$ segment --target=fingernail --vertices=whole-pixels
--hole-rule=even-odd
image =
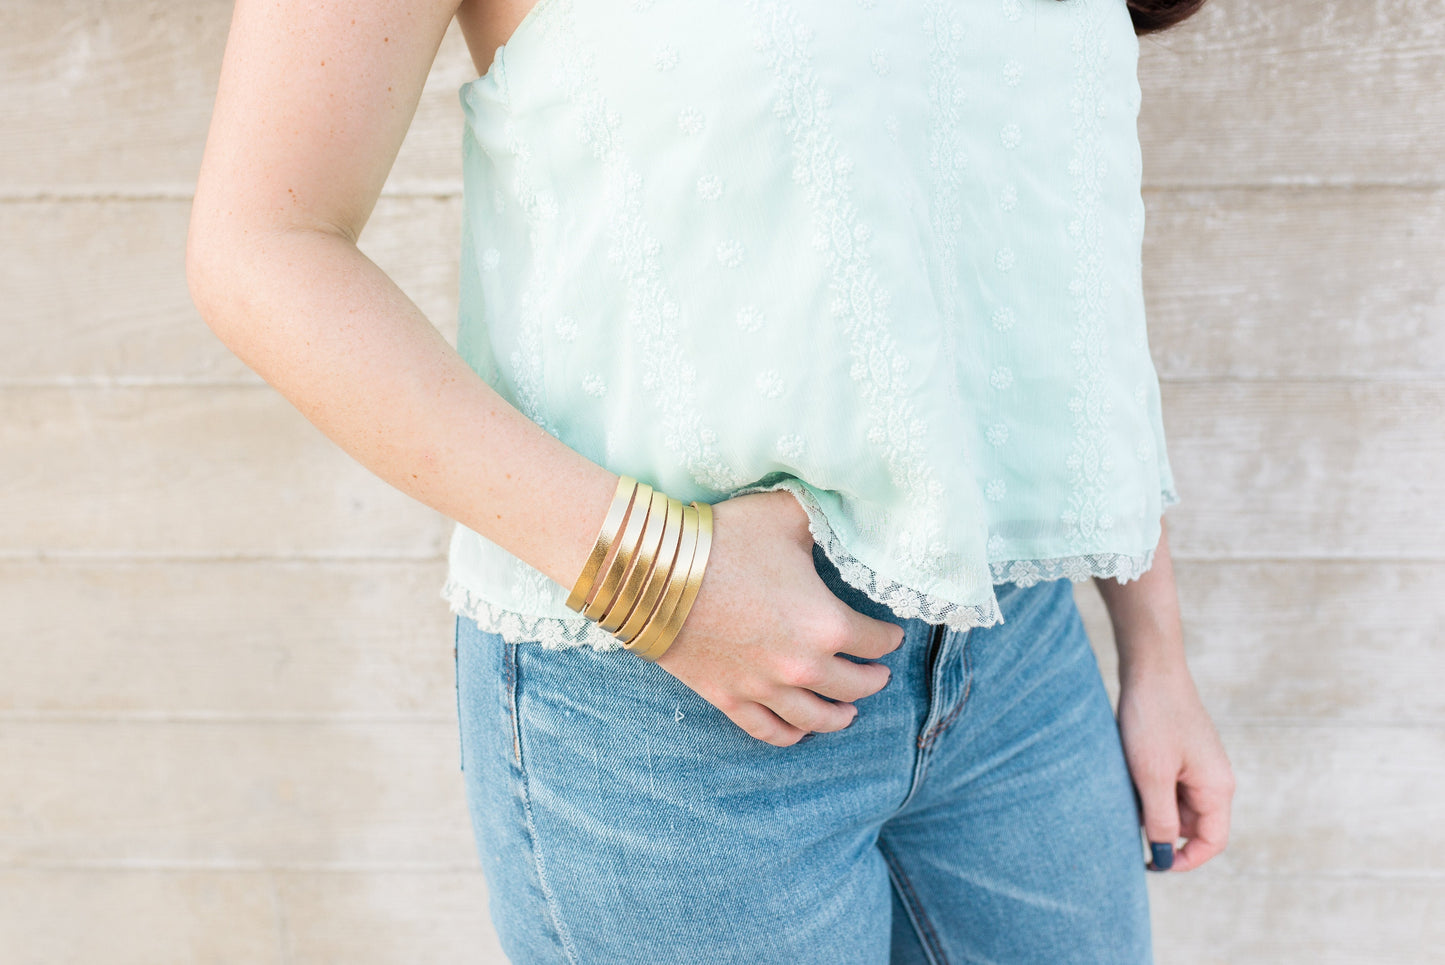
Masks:
[[[1174,854],[1173,849],[1173,844],[1169,842],[1150,842],[1152,862],[1147,866],[1148,870],[1165,871],[1172,867]]]

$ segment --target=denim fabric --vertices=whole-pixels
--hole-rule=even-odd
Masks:
[[[815,545],[816,569],[837,596],[860,612],[904,625],[903,645],[885,658],[893,677],[881,691],[857,702],[860,714],[849,727],[781,748],[756,740],[665,670],[628,652],[513,644],[457,616],[457,693],[467,800],[496,930],[513,965],[667,963],[761,965],[953,963],[1152,963],[1150,924],[1139,816],[1111,705],[1066,580],[997,588],[1005,622],[964,632],[897,616],[846,583]]]

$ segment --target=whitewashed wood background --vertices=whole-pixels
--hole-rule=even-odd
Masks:
[[[0,850],[0,961],[7,963],[499,963],[458,772],[450,615],[438,597],[449,522],[356,465],[218,343],[191,306],[182,270],[184,228],[231,9],[222,0],[11,0],[0,6]],[[1148,303],[1182,505],[1171,514],[1192,666],[1240,780],[1229,850],[1195,873],[1150,876],[1159,963],[1418,962],[1445,960],[1445,416],[1445,6],[1397,1],[1213,0],[1191,25],[1144,43]],[[455,26],[435,67],[413,129],[361,244],[454,339],[459,219],[459,84],[475,75]],[[1079,591],[1112,693],[1112,643],[1095,593]]]

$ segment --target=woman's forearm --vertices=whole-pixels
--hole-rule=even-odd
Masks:
[[[1122,584],[1110,578],[1096,578],[1095,582],[1106,605],[1112,623],[1118,655],[1119,676],[1122,681],[1157,672],[1173,672],[1186,668],[1181,617],[1166,528],[1161,520],[1161,533],[1151,568],[1138,579]]]
[[[531,421],[474,372],[399,287],[343,233],[322,228],[212,229],[193,225],[187,257],[187,273],[194,299],[205,321],[226,345],[340,447],[386,482],[500,545],[568,588],[585,563],[614,493],[619,476],[579,454]]]

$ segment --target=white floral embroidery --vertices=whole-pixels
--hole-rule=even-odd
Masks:
[[[754,305],[746,305],[739,310],[736,316],[736,321],[740,328],[749,333],[755,333],[763,327],[764,321],[762,312]]]
[[[1015,265],[1016,261],[1016,257],[1012,248],[1004,246],[998,249],[995,256],[995,264],[999,271],[1006,272],[1011,270]]]
[[[1012,387],[1014,379],[1011,369],[1005,366],[996,366],[991,370],[989,378],[990,384],[993,388],[1001,391],[1006,390]]]
[[[544,396],[545,366],[541,337],[543,302],[547,288],[539,265],[535,263],[518,295],[518,316],[515,347],[509,356],[516,407],[549,433],[556,435],[558,431],[549,414]],[[524,215],[530,244],[534,249],[538,246],[546,211],[537,203],[538,192],[530,177],[532,150],[517,125],[509,120],[503,127],[503,136],[507,147],[519,161],[514,167],[513,194]],[[500,261],[500,252],[493,247],[482,253],[483,269],[494,270]]]
[[[869,57],[869,61],[872,68],[880,77],[887,76],[890,72],[891,68],[885,52],[882,48],[875,47],[870,53]]]
[[[720,492],[733,487],[716,440],[687,392],[696,374],[678,350],[677,328],[691,323],[689,303],[666,290],[672,280],[661,268],[668,252],[649,231],[643,213],[655,184],[643,181],[618,137],[620,126],[636,117],[639,104],[623,103],[619,113],[609,108],[591,71],[592,55],[570,30],[558,45],[547,45],[554,73],[576,114],[582,144],[590,148],[597,161],[605,209],[598,223],[608,225],[609,263],[614,266],[627,296],[626,332],[635,339],[635,375],[657,407],[658,436],[678,457],[678,468]],[[1103,151],[1088,144],[1089,127],[1105,116],[1104,101],[1090,91],[1099,79],[1082,77],[1107,54],[1106,36],[1091,47],[1088,37],[1074,48],[1078,78],[1074,90],[1075,143],[1068,170],[1077,191],[1069,235],[1076,258],[1074,284],[1069,287],[1076,339],[1068,348],[1077,366],[1074,390],[1067,402],[1076,445],[1066,450],[1071,495],[1088,492],[1094,474],[1108,472],[1111,453],[1130,464],[1126,469],[1145,472],[1156,459],[1162,494],[1157,504],[1152,494],[1125,502],[1109,483],[1091,521],[1096,536],[1122,525],[1135,535],[1152,507],[1178,502],[1155,439],[1114,440],[1112,435],[1103,438],[1109,450],[1082,448],[1099,421],[1105,426],[1114,401],[1133,407],[1140,405],[1138,382],[1122,394],[1112,380],[1101,378],[1098,393],[1087,392],[1090,348],[1087,309],[1092,305],[1110,310],[1108,276],[1088,266],[1089,250],[1102,251],[1088,200],[1106,174]],[[774,0],[752,0],[751,10],[766,9],[763,45],[778,92],[795,100],[780,116],[793,143],[794,176],[815,216],[816,240],[835,281],[849,277],[853,266],[861,265],[862,292],[875,298],[858,302],[882,318],[888,310],[890,277],[873,276],[867,259],[870,237],[867,225],[852,205],[851,165],[827,118],[828,92],[814,74],[810,32],[801,28],[792,12]],[[534,570],[518,566],[507,600],[524,608],[521,612],[497,606],[478,591],[450,578],[442,593],[458,615],[466,614],[512,641],[538,641],[543,648],[587,645],[602,650],[618,649],[621,643],[586,619],[539,618],[528,615],[559,601],[556,585]],[[792,489],[808,511],[813,536],[848,581],[903,616],[917,616],[959,627],[988,626],[1000,617],[991,600],[974,607],[954,604],[883,578],[848,552],[802,484],[773,486]],[[562,304],[547,289],[556,279],[546,279],[545,270],[556,266],[537,259],[518,259],[518,265],[533,264],[541,278],[511,282],[517,301],[510,321],[517,339],[512,360],[520,406],[535,412],[544,426],[546,413],[541,411],[540,337],[554,331],[559,342],[573,342],[580,336],[576,321],[569,316],[554,317],[553,307]],[[1073,554],[1053,559],[1010,559],[1010,541],[996,532],[987,535],[988,569],[994,582],[1027,585],[1046,579],[1084,579],[1095,576],[1135,579],[1150,567],[1152,551],[1137,555],[1088,553],[1088,540],[1076,545]],[[919,0],[942,14],[919,38],[919,54],[928,40],[930,85],[937,76],[956,76],[959,64],[974,69],[954,46],[958,38],[956,18],[972,12],[943,0]],[[850,372],[869,381],[855,386],[863,399],[865,387],[881,390],[867,397],[870,407],[884,408],[889,384],[908,384],[908,356],[896,352],[869,357],[861,369],[856,363]],[[511,196],[498,187],[491,193],[490,206],[499,213],[514,202],[526,215],[520,226],[534,231],[558,215],[555,199],[538,185],[518,185]],[[946,143],[967,83],[947,90],[928,89],[928,151],[916,153],[934,164],[933,150]],[[995,276],[987,296],[995,302],[985,312],[996,332],[1014,331],[1022,320],[1031,331],[1054,324],[1052,319],[1033,314],[1016,319],[1013,309],[1030,302],[1008,306],[1013,290]],[[995,267],[1006,271],[1004,264],[1030,266],[1037,249],[1019,232],[994,240]],[[949,216],[956,203],[946,190],[939,192],[940,176],[951,177],[952,161],[963,162],[961,155],[934,169],[928,197],[935,225],[955,224]],[[1124,329],[1111,323],[1101,330],[1114,350],[1127,349],[1131,366],[1136,352],[1148,353],[1142,325]],[[1006,445],[1011,435],[1009,409],[977,411],[985,428],[982,440],[993,446]],[[838,292],[832,305],[840,326],[856,347],[869,329],[860,316],[849,313]],[[776,433],[774,444],[780,460],[800,460],[807,447],[801,431]],[[579,390],[595,400],[607,391],[604,374],[613,371],[598,360],[599,371],[580,369]],[[760,306],[748,303],[735,313],[739,333],[760,333],[767,323]],[[1007,499],[1006,473],[995,467],[985,473],[981,495],[986,501]],[[1020,202],[1018,186],[1002,178],[992,188],[1000,213],[1013,212]],[[714,175],[695,172],[697,199],[710,202],[720,196],[723,182]],[[517,181],[546,178],[546,165],[529,162],[525,150],[516,152]],[[1025,72],[1017,60],[1008,60],[994,76],[996,86],[1017,87]],[[866,437],[881,449],[899,436],[866,418],[860,421]],[[477,262],[468,269],[496,270],[505,252],[510,270],[514,248],[504,248],[495,260],[485,246],[479,246]],[[653,49],[653,63],[660,71],[674,68],[679,60],[670,42]],[[874,71],[891,69],[894,63],[865,50],[853,52],[855,71],[865,58]],[[572,0],[548,1],[538,20],[570,16]],[[1070,503],[1068,524],[1081,529],[1087,518],[1087,504]],[[882,128],[895,142],[900,134],[899,118],[884,107]],[[999,0],[1005,18],[1016,21],[1024,14],[1019,0]],[[782,378],[775,369],[757,375],[757,389],[765,393]],[[1144,213],[1142,204],[1126,213],[1131,229],[1142,236]],[[1139,158],[1111,151],[1107,154],[1137,175]],[[671,124],[671,108],[661,108],[661,114],[643,118],[643,133],[649,123]],[[980,132],[998,131],[1001,144],[1014,139],[1005,131],[1019,126],[992,124]],[[963,324],[976,308],[971,301],[966,307],[949,310]],[[879,530],[859,525],[861,535],[878,539]],[[917,414],[906,411],[889,415],[906,423]],[[1102,375],[1112,375],[1112,361],[1104,354]],[[706,119],[699,110],[694,134],[706,128]],[[649,10],[653,0],[635,0],[634,9]],[[904,54],[897,66],[913,69],[913,60]],[[1015,261],[1013,248],[997,246],[1004,239],[1020,247]],[[837,62],[816,75],[831,78]],[[864,252],[842,256],[840,245]],[[1059,7],[1099,6],[1076,1]],[[680,389],[680,401],[667,396],[673,388]],[[496,78],[500,90],[505,88],[502,69]],[[960,55],[951,68],[946,62],[949,55]],[[827,317],[810,319],[811,324],[827,323]],[[1146,389],[1145,408],[1155,401]],[[960,233],[972,247],[979,240]],[[686,124],[678,114],[679,129],[686,133]],[[860,5],[873,8],[873,0],[860,0]],[[883,319],[889,323],[906,324],[904,319]],[[1113,232],[1117,224],[1109,223],[1102,230]],[[718,245],[720,260],[728,241]],[[969,138],[979,136],[977,128],[970,128]],[[994,368],[985,368],[993,385]],[[684,172],[683,189],[691,187]],[[615,454],[607,440],[609,459]],[[890,462],[890,469],[907,462]],[[1013,228],[1030,227],[1015,221]]]
[[[705,117],[697,107],[687,106],[680,110],[678,117],[678,127],[685,135],[695,135],[701,132],[705,124]]]
[[[900,513],[896,530],[891,535],[900,565],[916,573],[933,573],[946,544],[940,531],[943,486],[932,470],[926,449],[927,428],[908,395],[908,370],[892,336],[887,294],[870,260],[868,227],[862,222],[852,201],[851,165],[830,128],[829,98],[811,70],[813,31],[800,23],[793,11],[775,0],[747,0],[747,8],[757,14],[760,28],[754,40],[772,72],[778,90],[774,110],[793,142],[793,177],[811,203],[819,224],[833,241],[826,254],[834,291],[831,307],[850,340],[854,363],[849,369],[865,404],[865,439],[879,447],[897,487],[907,495],[907,513]],[[957,604],[934,600],[890,581],[889,597],[905,590],[935,614],[941,602],[951,611]]]
[[[766,398],[773,399],[781,397],[785,391],[784,382],[779,372],[775,369],[768,369],[758,374],[755,381],[756,386],[760,394]]]
[[[1072,5],[1078,31],[1070,46],[1076,56],[1074,87],[1069,105],[1073,115],[1073,151],[1067,168],[1073,181],[1075,215],[1068,228],[1075,245],[1075,263],[1069,287],[1075,318],[1070,350],[1075,362],[1076,382],[1067,404],[1072,417],[1074,439],[1065,464],[1069,472],[1071,488],[1066,510],[1061,515],[1070,544],[1083,549],[1107,529],[1105,511],[1113,466],[1108,454],[1107,397],[1104,387],[1105,357],[1107,351],[1100,280],[1103,269],[1100,209],[1104,169],[1097,107],[1103,95],[1100,75],[1105,54],[1095,4],[1081,3]]]
[[[735,240],[726,240],[717,244],[716,249],[717,260],[726,268],[737,268],[742,265],[744,258],[744,249],[741,243]]]
[[[795,433],[781,435],[776,441],[775,446],[780,455],[785,458],[795,460],[800,458],[804,455],[806,448],[804,437]]]
[[[1022,138],[1021,130],[1019,125],[1015,123],[1008,123],[1001,129],[1000,136],[1001,144],[1007,149],[1012,150],[1020,145]]]
[[[696,404],[696,371],[682,352],[674,326],[681,309],[663,284],[657,243],[642,217],[643,181],[620,145],[617,130],[620,121],[599,90],[594,73],[595,54],[580,44],[571,0],[549,0],[541,10],[555,22],[559,50],[557,78],[578,112],[579,134],[605,172],[604,199],[608,206],[609,260],[616,265],[631,299],[629,318],[643,385],[659,408],[658,434],[698,485],[720,492],[730,492],[748,481],[717,452],[717,433],[702,421]],[[616,642],[604,629],[601,633]]]
[[[716,201],[721,195],[724,188],[721,179],[714,175],[706,174],[699,177],[696,183],[696,194],[704,201]]]
[[[587,373],[582,382],[583,391],[590,396],[597,398],[601,398],[606,392],[606,383],[600,374],[594,373]]]

